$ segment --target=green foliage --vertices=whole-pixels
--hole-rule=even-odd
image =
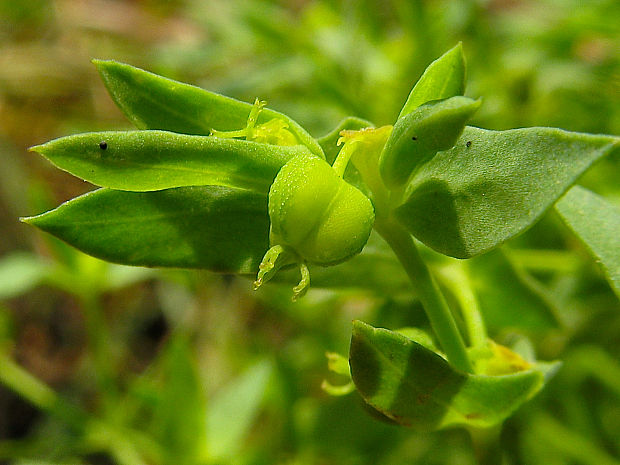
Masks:
[[[21,252],[23,253],[15,253],[8,256],[4,256],[0,262],[0,298],[4,299],[14,297],[26,292],[38,285],[46,274],[46,264],[35,255]]]
[[[609,203],[599,196],[579,186],[575,186],[556,204],[556,208],[564,220],[586,246],[601,265],[615,293],[620,297],[620,211],[616,206]]]
[[[206,433],[205,419],[201,416],[205,406],[204,394],[200,388],[200,381],[189,342],[183,334],[177,334],[169,341],[162,358],[159,362],[159,371],[162,393],[152,411],[151,421],[154,435],[165,452],[164,461],[169,462],[176,462],[186,464],[197,463]],[[178,399],[184,399],[181,404]]]
[[[533,225],[572,185],[593,163],[605,156],[618,151],[620,144],[619,137],[579,134],[548,128],[530,128],[505,131],[491,131],[468,127],[452,149],[440,153],[418,169],[408,184],[403,203],[396,210],[395,214],[414,236],[436,251],[458,258],[468,258],[492,250]]]
[[[509,147],[501,147],[501,156],[485,157],[471,150],[439,167],[436,159],[454,153],[471,139],[452,140],[439,124],[436,143],[456,148],[426,153],[421,161],[403,149],[391,174],[406,181],[389,189],[378,172],[378,158],[392,129],[390,123],[406,132],[402,117],[418,112],[416,121],[434,120],[428,108],[465,93],[463,47],[468,54],[468,96],[485,100],[468,124],[495,129],[550,125],[574,131],[618,134],[620,109],[613,77],[618,73],[616,2],[605,0],[585,5],[572,1],[510,2],[328,1],[316,0],[294,4],[264,0],[152,2],[89,3],[87,10],[40,2],[25,6],[6,1],[0,56],[0,110],[0,209],[3,222],[0,269],[0,382],[0,461],[11,463],[117,463],[124,465],[179,463],[337,465],[424,463],[430,465],[515,464],[617,463],[620,456],[618,392],[619,302],[614,287],[618,151],[579,159],[583,165],[552,195],[543,189],[556,175],[555,150],[545,150],[547,175],[511,194],[512,201],[534,198],[535,215],[501,241],[505,223],[513,227],[507,199],[494,216],[495,204],[483,202],[488,223],[477,223],[478,213],[459,194],[473,195],[452,172],[450,197],[459,201],[458,219],[441,225],[442,201],[429,200],[403,222],[408,226],[436,215],[439,237],[465,237],[490,244],[488,251],[462,262],[412,241],[419,250],[417,266],[404,265],[375,230],[361,253],[335,267],[309,266],[314,291],[292,306],[289,293],[272,284],[252,294],[250,281],[206,272],[136,268],[102,262],[13,220],[26,211],[44,211],[89,188],[20,151],[63,134],[125,128],[87,64],[90,56],[109,56],[155,71],[175,81],[112,61],[94,61],[114,100],[140,131],[105,132],[125,145],[81,134],[38,145],[57,166],[107,189],[82,196],[40,217],[88,253],[98,250],[124,263],[143,256],[156,266],[189,266],[254,275],[270,243],[266,192],[279,169],[296,154],[310,152],[332,164],[344,150],[351,159],[342,177],[372,201],[380,230],[399,227],[392,212],[407,199],[410,172],[472,171],[471,165],[494,180],[494,196],[530,175]],[[345,352],[352,318],[391,328],[429,350],[410,353],[439,363],[453,386],[465,378],[476,392],[462,391],[447,400],[468,408],[486,387],[495,401],[480,400],[486,426],[510,410],[511,388],[496,388],[529,365],[544,371],[536,359],[564,359],[563,369],[532,399],[517,409],[501,430],[467,426],[474,443],[460,428],[420,434],[375,420],[389,418],[350,393],[347,358],[338,357],[337,373],[327,374],[324,352]],[[471,367],[459,371],[440,333],[425,316],[430,294],[446,297],[432,302],[453,319]],[[95,226],[80,225],[58,212],[91,197],[97,199],[79,213]],[[281,270],[273,280],[288,285],[299,281],[299,270]],[[391,377],[416,392],[427,377]],[[339,396],[328,399],[318,386],[325,377]],[[283,113],[250,105],[258,94]],[[219,216],[229,201],[245,219]],[[395,118],[414,77],[421,75],[399,117]],[[464,41],[427,67],[423,67],[459,40]],[[493,177],[512,165],[507,182]],[[461,413],[441,417],[463,425]],[[104,141],[109,158],[96,161]],[[419,428],[432,431],[442,424],[431,421]],[[13,256],[12,248],[37,250]],[[404,388],[392,398],[414,396]],[[576,182],[601,195],[583,193]],[[416,404],[397,405],[409,414]],[[602,274],[581,243],[603,267]],[[420,239],[429,245],[430,227]]]
[[[467,262],[471,275],[472,283],[475,288],[485,320],[490,329],[499,330],[509,328],[517,328],[530,331],[544,331],[558,326],[558,310],[552,299],[541,286],[536,286],[536,281],[510,259],[509,251],[505,252],[500,250],[476,257]]]
[[[384,182],[391,188],[397,188],[406,182],[410,175],[419,167],[430,160],[439,151],[443,151],[452,148],[463,131],[466,123],[480,106],[481,101],[476,101],[463,97],[453,97],[445,100],[425,104],[411,111],[397,121],[383,150],[379,162],[379,168]]]
[[[111,96],[129,119],[140,129],[159,129],[194,135],[209,135],[213,129],[225,131],[238,129],[244,125],[251,110],[251,105],[192,86],[161,77],[125,64],[109,61],[93,60]],[[274,119],[282,119],[302,144],[307,146],[316,155],[321,156],[322,152],[317,142],[298,124],[288,117],[272,110],[264,109],[258,119],[259,123]]]
[[[542,388],[548,367],[531,364],[486,339],[484,323],[473,294],[475,287],[464,289],[452,277],[447,281],[461,304],[471,346],[469,355],[450,309],[406,229],[429,246],[446,255],[465,259],[490,251],[530,227],[594,162],[620,147],[618,138],[575,133],[546,128],[491,131],[464,126],[482,102],[456,95],[463,90],[464,67],[460,45],[431,65],[413,90],[395,127],[367,128],[364,120],[349,118],[319,142],[307,143],[290,118],[265,110],[258,98],[252,108],[233,100],[173,82],[118,63],[96,62],[115,100],[138,126],[152,129],[122,133],[92,133],[59,139],[34,148],[65,170],[107,187],[73,200],[52,211],[25,220],[97,257],[132,265],[192,267],[247,274],[258,268],[257,289],[280,269],[297,263],[302,279],[294,289],[293,300],[305,295],[311,281],[307,263],[329,266],[346,261],[360,253],[369,238],[377,210],[376,229],[394,251],[410,278],[446,358],[434,353],[427,338],[424,346],[400,334],[355,323],[350,358],[353,382],[366,402],[392,420],[427,432],[457,425],[483,429],[498,425]],[[189,129],[182,118],[170,117],[171,125],[163,126],[157,119],[162,114],[142,102],[148,93],[166,113],[186,115],[174,106],[197,99],[209,116],[210,136],[178,134],[154,129]],[[520,281],[510,265],[499,261],[489,276],[497,276],[497,266],[523,286],[508,293],[536,316],[546,303]],[[374,201],[343,179],[348,162],[353,159],[358,176],[348,177],[363,185]],[[305,148],[300,141],[311,150],[325,146],[332,166]],[[214,458],[228,455],[230,446],[215,446]],[[490,296],[491,310],[499,307],[504,294]],[[211,435],[224,423],[217,409]],[[269,248],[258,267],[258,256],[266,247],[269,212]],[[338,389],[327,383],[326,390],[339,394],[349,392],[349,386]],[[484,308],[490,300],[484,286],[480,293]],[[332,148],[345,142],[335,157]],[[421,334],[419,329],[409,328],[408,334]],[[252,408],[241,408],[250,419]],[[268,209],[263,194],[269,189]]]
[[[453,369],[444,358],[400,333],[374,328],[357,320],[353,326],[350,355],[352,377],[359,392],[370,405],[398,423],[423,431],[431,431],[457,425],[465,425],[477,428],[488,428],[504,420],[543,387],[546,374],[557,369],[556,365],[536,365],[529,369],[501,376],[493,376],[464,374]]]
[[[206,445],[206,456],[214,463],[231,459],[238,454],[243,437],[247,434],[254,421],[263,398],[273,370],[272,364],[265,359],[254,364],[238,377],[222,389],[212,400],[213,405],[208,414],[206,421],[207,440]]]
[[[279,148],[265,144],[255,144],[242,140],[186,135],[156,130],[152,131],[136,131],[89,133],[65,137],[31,148],[47,158],[58,167],[99,186],[128,191],[151,191],[183,186],[220,185],[253,190],[266,193],[281,167],[291,158],[297,155],[310,152],[302,146]]]
[[[407,115],[423,104],[430,101],[446,99],[454,96],[463,95],[465,88],[465,60],[461,42],[459,44],[431,63],[417,82],[409,95],[407,100],[400,113],[398,118],[399,120]]]
[[[246,190],[214,186],[198,187],[184,187],[145,193],[100,189],[72,200],[47,213],[23,220],[70,243],[94,256],[114,262],[142,266],[161,266],[203,268],[224,272],[254,273],[267,244],[268,221],[266,196]]]

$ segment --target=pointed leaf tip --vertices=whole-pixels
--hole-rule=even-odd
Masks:
[[[245,127],[252,105],[235,99],[214,93],[192,85],[183,83],[125,64],[113,61],[95,61],[95,65],[112,99],[128,118],[138,129],[160,129],[184,134],[208,136],[213,129],[221,131],[233,131]],[[257,123],[264,123],[273,119],[280,119],[288,123],[288,130],[292,132],[299,142],[320,158],[324,158],[323,152],[317,141],[302,127],[288,116],[273,110],[265,108],[258,117]]]
[[[217,186],[200,186],[170,189],[152,192],[130,192],[100,189],[71,200],[48,212],[27,219],[28,223],[61,239],[86,253],[105,260],[128,265],[207,269],[213,271],[232,273],[254,273],[268,244],[269,221],[266,196],[251,191]]]
[[[467,126],[453,148],[439,152],[416,171],[408,183],[403,203],[395,209],[395,216],[415,237],[438,252],[458,258],[469,258],[491,250],[533,225],[573,184],[597,160],[616,151],[620,147],[617,137],[569,132],[554,128],[535,127],[502,131],[491,131]]]
[[[397,121],[381,154],[379,162],[379,167],[382,178],[388,187],[395,189],[403,185],[415,170],[432,158],[438,151],[447,150],[453,147],[464,129],[467,122],[479,108],[482,101],[460,96],[455,96],[444,100],[428,102],[415,109]]]
[[[249,189],[266,194],[280,168],[294,155],[311,153],[303,145],[281,146],[249,142],[242,140],[180,134],[168,131],[142,130],[138,131],[112,131],[85,133],[59,138],[32,148],[59,168],[99,186],[131,191],[151,191],[184,186],[209,185],[221,185]]]
[[[419,106],[429,101],[443,99],[459,95],[463,95],[465,88],[466,65],[461,41],[459,43],[430,64],[416,83],[409,95],[407,100],[400,113],[398,119],[402,118]]]

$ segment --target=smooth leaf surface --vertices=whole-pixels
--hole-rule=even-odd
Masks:
[[[429,65],[415,85],[410,94],[398,117],[400,119],[421,105],[432,100],[436,100],[443,99],[459,95],[463,95],[465,87],[465,74],[466,70],[464,57],[461,42]]]
[[[620,208],[611,204],[597,194],[579,186],[573,186],[555,206],[561,217],[586,246],[602,267],[608,280],[616,293],[620,298]]]
[[[24,220],[89,254],[108,261],[131,265],[192,268],[205,268],[213,271],[237,273],[255,273],[263,255],[268,248],[269,219],[267,212],[267,196],[250,191],[217,186],[185,187],[145,193],[129,192],[106,189],[96,190],[65,203],[52,211]]]
[[[509,416],[521,405],[537,393],[544,385],[546,368],[538,365],[533,369],[501,376],[472,375],[453,370],[444,358],[401,334],[384,329],[376,328],[355,320],[350,353],[350,364],[353,381],[364,400],[378,411],[401,424],[423,431],[431,431],[458,425],[486,428],[499,423]]]
[[[246,124],[252,105],[187,84],[182,83],[124,64],[113,61],[93,60],[112,98],[130,121],[140,129],[158,129],[193,135],[209,135],[212,129],[223,131],[243,129]],[[259,115],[257,123],[264,123],[273,119],[280,119],[286,122],[290,131],[296,136],[300,143],[306,146],[319,157],[324,158],[319,144],[297,123],[287,116],[265,107]]]
[[[463,131],[466,123],[479,107],[482,101],[456,96],[445,100],[429,102],[420,106],[397,121],[384,147],[379,160],[379,169],[383,180],[388,187],[394,188],[403,185],[407,180],[413,171],[431,158],[439,151],[452,148]]]
[[[491,131],[467,126],[454,148],[437,154],[414,174],[407,188],[403,204],[395,210],[395,215],[404,226],[423,243],[441,253],[458,258],[468,258],[491,250],[529,227],[598,159],[620,148],[620,137],[574,133],[552,128],[530,128],[505,131]]]
[[[175,187],[202,185],[221,185],[250,189],[266,193],[281,167],[293,156],[303,154],[312,155],[304,146],[278,146],[240,140],[180,134],[166,131],[145,130],[139,131],[85,133],[61,138],[31,148],[60,168],[99,186],[123,190],[138,191],[158,190]]]

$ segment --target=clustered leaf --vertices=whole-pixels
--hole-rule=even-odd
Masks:
[[[429,65],[423,74],[417,82],[410,93],[407,100],[400,113],[398,119],[402,118],[423,104],[430,101],[444,99],[463,94],[465,90],[465,76],[466,74],[465,61],[461,42]]]
[[[299,262],[302,278],[296,293],[301,296],[309,283],[307,263],[332,264],[348,258],[366,244],[374,218],[391,216],[428,247],[455,258],[470,258],[495,249],[530,227],[563,196],[556,207],[563,219],[601,263],[613,288],[620,296],[619,209],[573,183],[597,160],[620,149],[619,137],[573,133],[547,127],[492,131],[466,126],[482,102],[465,97],[465,62],[460,43],[431,64],[413,88],[393,127],[370,128],[370,122],[351,116],[318,141],[290,117],[269,109],[258,99],[254,106],[113,61],[94,61],[112,98],[139,131],[89,133],[61,138],[32,148],[57,166],[102,188],[25,221],[98,258],[130,265],[200,268],[229,273],[255,274],[267,249],[261,273]],[[428,431],[459,425],[484,429],[501,422],[540,390],[558,365],[526,362],[507,349],[493,346],[501,358],[478,361],[490,370],[470,375],[454,369],[434,347],[432,339],[413,327],[395,333],[355,321],[350,354],[351,377],[359,393],[371,407],[395,422]],[[372,247],[345,263],[315,275],[316,284],[376,287],[387,293],[400,292],[406,285],[405,275],[392,256]],[[496,283],[488,276],[507,275],[533,314],[548,305],[535,291],[523,293],[524,283],[502,254],[471,262],[482,278],[476,281],[483,306],[506,299],[504,295],[484,290]],[[299,209],[275,226],[267,213],[288,211],[293,193]],[[361,206],[366,213],[362,229],[350,227]],[[258,390],[243,414],[250,419],[258,398]],[[333,239],[334,234],[356,230],[358,236]],[[306,230],[318,231],[314,249]],[[330,184],[332,192],[317,192],[315,187]],[[264,385],[269,369],[258,368]],[[302,208],[308,203],[319,207],[309,213]],[[544,324],[555,324],[548,314]],[[349,392],[349,386],[331,391]]]
[[[208,136],[213,129],[224,131],[235,130],[244,127],[253,105],[182,83],[124,64],[113,61],[93,60],[112,98],[129,120],[140,129],[158,129],[187,134]],[[323,157],[322,151],[316,140],[296,122],[287,116],[267,108],[263,108],[256,123],[263,123],[275,119],[280,119],[286,122],[301,144],[307,146],[315,155]]]

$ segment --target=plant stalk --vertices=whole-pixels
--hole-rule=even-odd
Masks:
[[[468,357],[463,339],[445,299],[426,264],[420,256],[412,237],[400,224],[393,220],[388,219],[375,222],[375,228],[391,247],[404,268],[418,294],[420,300],[430,321],[433,330],[449,362],[456,368],[464,372],[473,373],[473,367]]]
[[[485,347],[487,343],[487,333],[481,310],[467,271],[463,262],[459,261],[439,269],[438,278],[450,291],[458,301],[467,332],[470,347]]]

